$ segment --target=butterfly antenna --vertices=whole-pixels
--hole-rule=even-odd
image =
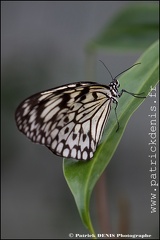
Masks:
[[[122,74],[135,66],[139,64],[140,64],[142,63],[137,63],[133,65],[120,73],[113,79],[115,79]]]
[[[110,75],[112,79],[113,81],[114,79],[111,73],[107,67],[104,63],[103,61],[99,60],[104,66],[106,68]]]

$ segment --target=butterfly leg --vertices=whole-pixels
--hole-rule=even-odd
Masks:
[[[119,129],[119,125],[120,126],[118,118],[116,108],[117,110],[118,104],[118,102],[115,102],[116,106],[115,107],[115,114],[117,122],[117,126],[116,133]]]
[[[123,88],[119,94],[119,97],[121,97],[121,96],[124,92],[129,94],[133,96],[133,97],[142,98],[146,98],[146,96],[139,96],[145,93],[144,92],[137,94],[130,92],[124,89]]]

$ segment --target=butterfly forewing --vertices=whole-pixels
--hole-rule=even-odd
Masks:
[[[81,83],[74,83],[49,90],[44,92],[38,93],[23,101],[16,110],[16,120],[19,130],[34,142],[42,144],[46,146],[54,153],[64,157],[86,160],[92,158],[99,142],[102,136],[103,130],[111,109],[111,93],[109,87],[90,82],[83,82]]]

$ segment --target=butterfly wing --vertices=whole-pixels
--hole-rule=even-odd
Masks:
[[[16,118],[17,126],[21,132],[22,132],[30,139],[34,142],[42,144],[48,147],[55,154],[63,157],[79,159],[80,160],[86,160],[92,158],[95,151],[102,136],[103,130],[111,109],[111,102],[110,91],[108,87],[91,82],[84,82],[80,83],[76,83],[70,84],[49,90],[44,92],[38,93],[23,101],[16,110]]]

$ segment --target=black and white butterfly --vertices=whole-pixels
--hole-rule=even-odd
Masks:
[[[39,143],[46,146],[55,154],[63,157],[81,160],[87,160],[92,158],[101,139],[103,131],[111,110],[112,103],[115,103],[115,111],[118,105],[118,98],[125,92],[130,94],[135,97],[141,97],[140,94],[131,93],[123,89],[119,93],[118,89],[120,85],[118,80],[116,79],[120,74],[113,78],[110,72],[112,79],[109,85],[104,85],[94,82],[80,82],[68,84],[35,94],[23,101],[17,108],[15,116],[18,129],[34,142]],[[121,73],[126,72],[128,69]]]

